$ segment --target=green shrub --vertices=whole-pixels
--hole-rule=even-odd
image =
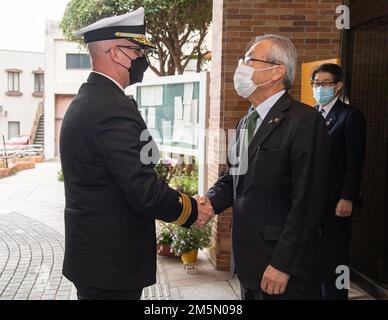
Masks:
[[[58,170],[57,175],[57,177],[58,181],[59,181],[63,182],[64,180],[63,174],[62,170]]]

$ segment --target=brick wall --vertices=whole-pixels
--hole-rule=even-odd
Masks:
[[[208,174],[209,188],[216,181],[219,173],[225,166],[217,163],[217,159],[225,155],[225,148],[222,144],[218,133],[213,129],[233,129],[237,122],[246,111],[249,106],[247,101],[238,97],[233,87],[233,75],[237,65],[238,57],[245,54],[249,42],[257,36],[270,33],[280,34],[289,37],[296,46],[298,54],[298,66],[295,80],[291,93],[295,99],[300,99],[300,83],[301,63],[331,58],[339,57],[340,41],[340,33],[335,26],[335,21],[338,16],[335,11],[336,7],[341,4],[343,0],[213,0],[213,9],[212,63],[210,93],[210,113],[209,126],[212,131],[209,136],[210,146],[208,150],[209,158],[211,163],[208,167]],[[222,270],[228,270],[230,265],[230,248],[231,242],[230,231],[231,209],[216,218],[213,228],[213,237],[211,253],[212,261],[216,268]]]

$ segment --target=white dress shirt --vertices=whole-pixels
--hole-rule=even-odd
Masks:
[[[332,100],[332,101],[325,105],[319,105],[319,110],[324,118],[326,118],[330,111],[337,101],[338,99],[338,97]]]
[[[259,106],[254,107],[252,106],[249,111],[250,114],[255,108],[260,117],[257,121],[256,125],[255,134],[262,122],[268,113],[275,104],[286,91],[287,90],[281,90],[268,98],[258,105]]]

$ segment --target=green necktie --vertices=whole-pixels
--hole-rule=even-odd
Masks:
[[[254,135],[257,123],[257,119],[260,117],[257,111],[255,110],[253,111],[252,111],[249,117],[247,125],[248,141],[248,143],[249,145]]]

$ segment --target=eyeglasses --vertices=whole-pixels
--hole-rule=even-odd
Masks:
[[[124,48],[129,49],[136,50],[139,57],[143,57],[145,53],[145,49],[141,47],[137,46],[131,46],[119,45],[116,47],[120,48]]]
[[[246,64],[250,65],[252,61],[253,62],[261,62],[270,64],[275,65],[281,65],[280,63],[272,62],[264,60],[257,59],[247,56],[242,56],[239,61],[240,63],[243,62]]]
[[[320,86],[325,87],[329,87],[333,85],[331,84],[336,84],[339,82],[337,81],[325,81],[321,82],[312,80],[311,83],[310,81],[312,87],[316,88]]]

